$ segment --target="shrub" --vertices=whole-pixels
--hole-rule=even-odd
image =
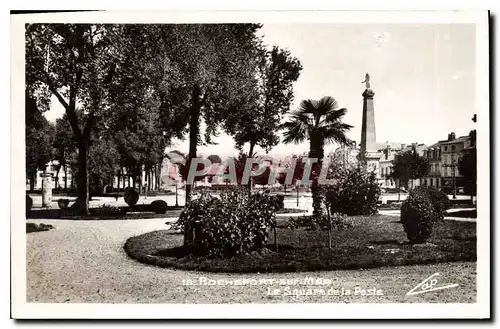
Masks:
[[[452,204],[448,197],[446,193],[437,189],[432,187],[419,186],[414,189],[415,192],[423,193],[427,195],[435,211],[438,218],[442,220],[446,211],[451,208]]]
[[[68,208],[68,207],[70,200],[68,199],[59,199],[58,202],[57,202],[60,209],[64,209]]]
[[[165,214],[167,210],[168,206],[166,202],[163,200],[156,200],[151,203],[151,208],[155,214]]]
[[[28,214],[31,209],[33,205],[33,201],[31,197],[30,196],[26,194],[26,214]]]
[[[124,192],[124,199],[126,203],[130,206],[132,206],[136,204],[137,203],[139,199],[139,195],[137,191],[136,191],[132,188],[127,187]]]
[[[378,201],[381,194],[381,190],[374,173],[366,172],[358,168],[348,168],[336,174],[335,183],[331,185],[326,185],[322,186],[322,195],[324,206],[328,208],[332,214],[336,213],[345,214],[349,216],[364,215],[373,215],[378,213],[379,206]]]
[[[278,208],[275,197],[259,193],[250,195],[246,192],[229,191],[221,193],[219,197],[202,194],[195,200],[190,201],[186,206],[181,214],[177,224],[184,229],[186,239],[194,231],[194,239],[189,243],[193,253],[197,255],[224,257],[230,257],[262,249],[267,240],[270,228],[274,226],[276,212]]]
[[[403,226],[408,238],[411,243],[423,243],[430,237],[434,225],[438,218],[433,206],[427,193],[421,189],[411,191],[409,196],[403,203],[401,210],[401,219]]]

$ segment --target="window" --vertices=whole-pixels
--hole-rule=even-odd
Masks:
[[[447,151],[448,149],[448,147],[446,145],[444,148],[444,151]]]
[[[452,151],[455,151],[455,145],[452,145],[451,147]]]

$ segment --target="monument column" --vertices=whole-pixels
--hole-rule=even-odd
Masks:
[[[52,174],[50,173],[43,173],[41,174],[42,180],[42,207],[49,208],[51,207],[52,199]]]
[[[374,108],[374,96],[375,94],[371,88],[370,83],[370,78],[369,74],[366,74],[365,81],[362,82],[366,84],[366,90],[362,93],[363,99],[363,105],[362,126],[360,150],[358,158],[361,163],[362,167],[370,171],[374,171],[379,179],[380,177],[379,161],[382,154],[377,151],[375,119]]]

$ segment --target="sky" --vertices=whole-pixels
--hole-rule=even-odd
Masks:
[[[370,74],[371,89],[375,92],[374,101],[377,142],[422,143],[429,145],[446,138],[449,132],[455,132],[457,136],[466,135],[473,127],[472,117],[475,112],[475,25],[459,24],[289,24],[275,25],[267,24],[259,31],[268,45],[276,45],[288,50],[302,62],[303,70],[294,87],[295,99],[290,109],[295,111],[302,99],[318,99],[324,96],[333,96],[341,106],[349,109],[343,121],[354,126],[347,136],[359,144],[361,135],[363,81],[366,73]],[[222,157],[237,155],[232,138],[221,132],[214,140],[218,145],[200,146],[198,153],[203,155],[218,154]],[[278,144],[269,153],[277,157],[306,152],[309,144],[304,143],[297,145]],[[53,97],[52,108],[46,115],[50,121],[62,115],[63,109]],[[188,141],[174,140],[170,148],[188,152]],[[266,153],[257,147],[257,154]]]

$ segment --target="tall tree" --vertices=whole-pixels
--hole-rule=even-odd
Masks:
[[[275,46],[270,51],[266,50],[264,45],[260,45],[257,55],[254,78],[250,91],[244,104],[233,107],[231,112],[226,121],[226,130],[233,135],[237,147],[240,151],[245,144],[249,143],[248,157],[252,157],[254,153],[254,147],[257,145],[268,151],[280,141],[277,134],[283,115],[290,110],[290,106],[294,98],[293,84],[299,77],[302,67],[300,61],[291,55],[289,51],[281,49]]]
[[[54,154],[53,149],[53,143],[55,132],[55,128],[44,116],[37,105],[36,99],[31,96],[27,89],[26,93],[25,114],[26,158],[26,175],[30,182],[30,191],[33,191],[36,179],[37,170],[45,170],[48,162],[52,160]]]
[[[390,176],[398,181],[398,191],[402,182],[407,182],[410,180],[418,179],[424,177],[428,173],[429,169],[429,162],[424,158],[419,155],[415,148],[411,148],[413,149],[408,151],[396,154],[393,161],[393,170]]]
[[[108,90],[113,81],[113,77],[120,60],[120,55],[113,45],[120,40],[122,28],[117,25],[91,24],[28,24],[26,28],[26,73],[34,80],[44,83],[64,108],[77,143],[78,151],[77,200],[74,209],[79,212],[88,213],[89,199],[88,155],[93,128],[98,121],[106,117]],[[83,109],[83,116],[80,123],[77,113],[77,105]]]
[[[181,73],[183,85],[178,91],[186,105],[188,115],[189,159],[196,157],[198,145],[203,143],[200,127],[202,119],[205,125],[204,143],[211,143],[211,137],[216,134],[218,126],[223,120],[228,108],[235,103],[240,103],[252,78],[249,66],[253,65],[252,59],[255,55],[255,50],[257,43],[256,31],[260,26],[256,24],[193,24],[185,25],[178,24],[165,26],[160,32],[165,44],[171,49],[170,57],[175,64],[175,68]],[[186,187],[186,203],[191,199],[191,187],[188,183]]]
[[[324,147],[326,143],[334,142],[343,145],[348,145],[352,142],[345,135],[353,126],[342,122],[342,119],[347,112],[345,108],[339,108],[337,101],[330,96],[326,96],[317,101],[313,100],[303,100],[300,105],[299,109],[291,114],[290,120],[283,124],[284,131],[284,143],[300,143],[309,140],[309,158],[313,158],[318,159],[317,165],[313,166],[312,173],[312,183],[311,187],[313,200],[313,215],[317,216],[321,216],[321,199],[318,186],[318,180],[321,167],[324,156]]]
[[[55,150],[54,159],[57,160],[64,173],[64,189],[66,190],[68,187],[67,176],[68,178],[68,167],[72,158],[73,153],[76,151],[76,145],[71,127],[67,118],[66,113],[60,118],[56,119],[55,128],[54,148]]]
[[[458,170],[460,174],[464,177],[465,189],[465,193],[471,195],[471,200],[477,193],[477,151],[475,146],[471,150],[467,150],[460,158],[458,162]]]

